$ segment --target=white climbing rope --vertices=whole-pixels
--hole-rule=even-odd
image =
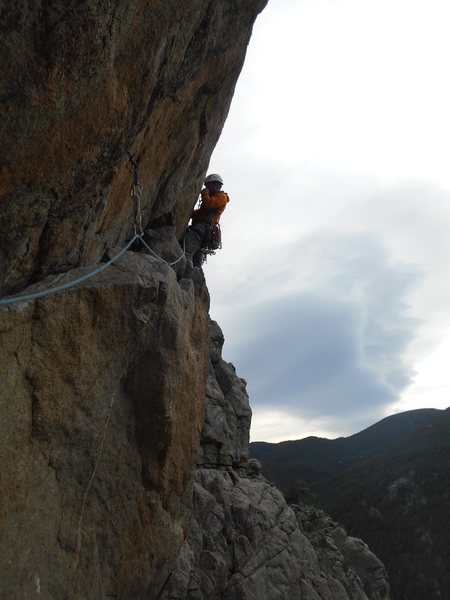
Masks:
[[[170,262],[169,262],[164,259],[154,252],[151,248],[145,241],[142,236],[137,236],[139,237],[141,242],[152,255],[158,259],[162,261],[169,266],[173,266],[179,262],[185,255],[185,237],[183,240],[183,251],[180,257],[175,260],[176,261]]]
[[[134,170],[133,177],[133,183],[130,192],[130,196],[134,199],[136,206],[136,214],[134,224],[135,233],[132,239],[128,242],[124,248],[108,261],[97,268],[93,271],[82,276],[76,279],[54,287],[34,293],[18,296],[13,296],[8,298],[0,299],[0,306],[5,306],[21,302],[29,301],[48,296],[76,286],[106,269],[122,256],[136,240],[140,240],[146,249],[156,258],[160,260],[169,266],[173,266],[179,262],[185,255],[185,239],[183,239],[183,251],[180,257],[173,262],[169,262],[165,260],[150,248],[143,238],[144,232],[142,226],[141,201],[141,196],[143,188],[139,181],[139,169],[136,161],[133,156],[129,154],[131,164]]]
[[[128,153],[130,163],[133,170],[133,182],[130,191],[130,195],[133,199],[136,206],[135,227],[135,234],[139,236],[141,242],[152,255],[166,264],[170,266],[173,266],[179,262],[185,255],[185,238],[183,238],[183,252],[179,258],[172,262],[168,262],[151,249],[151,247],[147,244],[143,238],[144,232],[142,228],[141,201],[141,197],[143,189],[139,179],[139,166],[135,158],[132,154]]]
[[[122,256],[136,240],[140,240],[147,250],[156,258],[160,260],[169,266],[172,266],[178,263],[185,255],[185,244],[183,240],[183,251],[180,257],[173,262],[169,262],[165,260],[154,251],[151,248],[145,241],[141,235],[135,234],[122,250],[107,262],[98,267],[93,271],[82,276],[72,281],[67,282],[58,286],[37,292],[19,296],[13,296],[9,298],[0,299],[0,306],[10,305],[16,303],[29,301],[48,296],[76,286],[106,269]]]
[[[133,243],[135,240],[140,238],[140,236],[136,234],[126,245],[122,250],[107,262],[98,267],[93,271],[82,276],[72,281],[67,282],[58,286],[37,292],[20,296],[15,296],[3,299],[0,300],[0,306],[8,305],[20,302],[28,301],[54,294],[73,287],[94,276],[106,269],[123,255]]]

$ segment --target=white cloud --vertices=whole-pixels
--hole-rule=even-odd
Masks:
[[[349,424],[348,420],[335,417],[329,418],[322,417],[316,418],[311,418],[308,414],[307,418],[302,418],[296,413],[285,409],[283,410],[271,408],[261,408],[253,415],[252,424],[251,441],[270,441],[275,443],[287,440],[292,440],[299,439],[299,431],[302,437],[315,436],[332,438],[349,435]]]
[[[295,262],[287,253],[283,255],[285,271],[275,286],[276,267],[255,275],[254,289],[241,292],[246,302],[239,302],[239,293],[231,288],[227,301],[231,309],[224,327],[226,337],[229,328],[232,336],[226,347],[226,355],[231,357],[247,380],[255,416],[260,407],[283,408],[297,414],[299,418],[343,418],[360,419],[362,414],[383,416],[385,407],[399,399],[399,393],[412,382],[412,370],[403,357],[417,330],[418,322],[410,318],[404,299],[408,292],[420,279],[418,273],[408,265],[393,262],[376,239],[359,235],[332,235],[327,233],[297,243],[301,260]],[[289,247],[284,250],[295,255],[296,249]]]
[[[239,109],[232,111],[223,142],[237,143],[232,130],[240,130],[239,145],[242,156],[264,159],[272,146],[272,160],[286,167],[317,159],[328,168],[345,169],[357,174],[365,173],[389,182],[412,176],[450,186],[450,175],[447,167],[450,154],[450,119],[447,108],[450,100],[450,80],[445,76],[450,46],[447,30],[450,8],[447,2],[433,0],[429,2],[398,0],[374,2],[370,0],[314,0],[314,2],[271,2],[257,21],[242,79],[237,86]]]
[[[261,336],[278,312],[289,312],[288,299],[316,294],[320,301],[332,299],[327,315],[336,314],[329,331],[338,331],[340,306],[350,306],[367,320],[365,330],[350,319],[339,343],[356,343],[355,332],[362,334],[365,357],[357,370],[347,370],[342,390],[373,382],[383,386],[379,398],[356,408],[351,421],[356,425],[388,405],[392,407],[416,370],[418,383],[430,372],[426,358],[440,342],[450,325],[450,169],[450,80],[445,76],[450,48],[447,26],[450,10],[447,0],[379,0],[279,0],[270,3],[257,22],[248,57],[223,134],[210,168],[223,174],[231,201],[222,219],[224,249],[211,259],[205,270],[212,296],[212,315],[222,325],[227,341],[224,351],[253,386],[242,356],[252,350],[247,342],[255,332],[249,325],[256,306],[267,306],[259,322]],[[450,395],[450,375],[444,374],[440,379],[439,398]],[[325,349],[314,357],[316,369],[328,363]],[[418,396],[402,394],[403,407],[414,406]],[[252,377],[262,379],[269,363],[264,362]],[[322,418],[339,418],[329,412]],[[324,383],[316,393],[323,395]],[[253,407],[259,399],[251,396]]]

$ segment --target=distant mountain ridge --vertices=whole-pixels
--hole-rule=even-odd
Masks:
[[[266,475],[283,488],[295,478],[304,480],[308,483],[314,483],[333,476],[348,468],[373,457],[397,443],[402,439],[427,424],[444,411],[437,409],[417,409],[396,414],[385,418],[360,432],[347,437],[341,437],[333,440],[311,436],[302,439],[277,443],[255,442],[250,443],[250,456],[259,460],[263,463]]]
[[[445,410],[425,409],[410,411],[391,416],[352,436],[332,440],[312,438],[277,444],[252,443],[251,448],[252,457],[261,459],[264,475],[281,487],[290,503],[312,503],[324,509],[335,519],[343,524],[351,535],[363,538],[380,558],[387,568],[391,586],[391,600],[450,600],[450,459],[450,408]]]

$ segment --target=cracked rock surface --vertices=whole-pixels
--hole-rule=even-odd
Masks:
[[[244,381],[237,376],[233,367],[221,358],[223,334],[213,321],[210,325],[211,345],[211,359],[206,400],[206,419],[203,427],[193,493],[193,510],[186,540],[178,556],[178,561],[161,596],[161,600],[387,600],[389,593],[385,569],[378,559],[361,540],[346,536],[346,531],[323,512],[307,506],[288,506],[280,491],[261,476],[258,461],[248,460],[248,438],[251,415]]]

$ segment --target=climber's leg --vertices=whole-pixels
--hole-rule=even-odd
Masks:
[[[194,268],[195,267],[201,267],[204,261],[203,247],[202,249],[202,247],[197,250],[193,256],[192,260]]]

